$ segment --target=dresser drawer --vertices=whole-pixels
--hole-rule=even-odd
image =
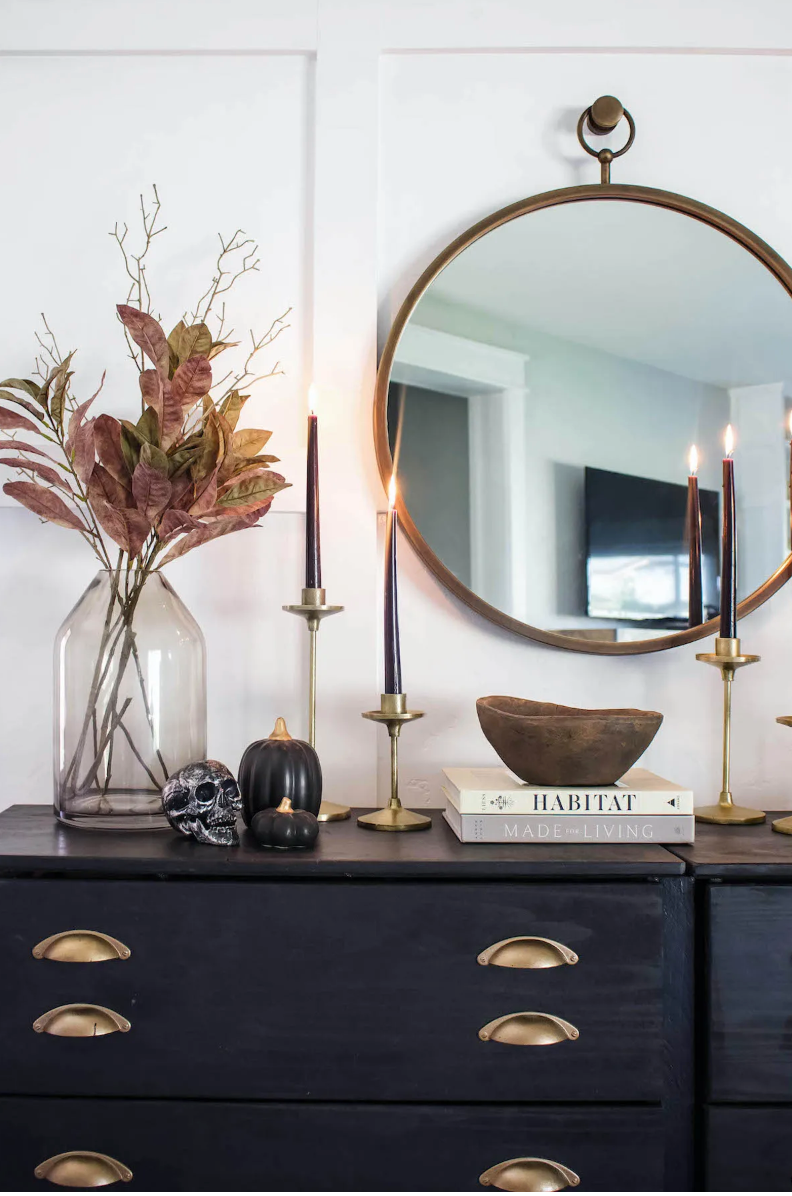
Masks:
[[[710,1191],[744,1191],[748,1192],[781,1191],[788,1192],[792,1186],[792,1108],[740,1108],[711,1106],[707,1112],[706,1158],[706,1188]]]
[[[542,1111],[506,1106],[495,1109],[478,1106],[301,1105],[201,1102],[19,1098],[0,1100],[0,1154],[6,1190],[42,1190],[42,1182],[34,1177],[34,1169],[47,1159],[69,1151],[92,1151],[112,1157],[133,1172],[131,1182],[118,1185],[122,1191],[318,1191],[483,1191],[478,1177],[497,1163],[524,1156],[552,1160],[580,1176],[580,1191],[656,1191],[663,1188],[663,1137],[659,1110],[647,1108],[623,1109],[572,1107]]]
[[[763,885],[717,885],[710,888],[709,1024],[710,1028],[709,1070],[709,1094],[716,1101],[792,1101],[792,887]]]
[[[136,882],[12,880],[0,882],[0,1085],[6,1093],[48,1095],[182,1096],[250,1099],[500,1101],[652,1101],[662,1096],[662,903],[658,884],[507,884],[436,882]],[[96,963],[68,963],[34,959],[30,951],[39,939],[76,927],[106,932],[131,948],[130,959]],[[579,957],[577,964],[538,969],[479,965],[478,955],[495,942],[522,934],[561,942]],[[86,1039],[32,1032],[32,1022],[54,1008],[80,1002],[106,1007],[130,1023],[130,1030]],[[506,1014],[541,1013],[573,1026],[578,1034],[551,1045],[518,1045],[479,1038],[479,1030]],[[558,1023],[522,1021],[505,1029],[506,1038],[532,1036]]]

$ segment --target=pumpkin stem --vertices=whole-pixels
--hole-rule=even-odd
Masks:
[[[274,728],[269,737],[269,739],[283,741],[291,740],[292,738],[288,731],[285,721],[282,717],[278,717]]]
[[[288,797],[284,797],[281,801],[277,808],[277,812],[288,813],[293,813],[293,807],[291,801]]]

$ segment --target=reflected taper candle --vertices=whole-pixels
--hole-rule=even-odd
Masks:
[[[397,546],[398,514],[396,508],[396,480],[394,475],[391,479],[389,490],[389,506],[386,536],[385,568],[384,619],[384,692],[388,694],[401,694],[402,689],[398,609],[397,562]]]
[[[321,572],[320,524],[319,511],[318,442],[318,421],[316,411],[316,387],[312,384],[309,389],[308,401],[309,405],[306,490],[306,552],[305,587],[313,589],[322,587]]]
[[[701,529],[700,499],[697,474],[698,464],[698,452],[695,445],[690,449],[686,525],[686,533],[688,544],[689,562],[688,627],[698,627],[703,621],[702,586]]]
[[[734,441],[732,426],[728,424],[725,435],[725,449],[726,455],[723,460],[723,510],[720,597],[720,622],[719,633],[721,638],[732,639],[736,637],[736,581],[737,563],[735,491],[733,451]]]

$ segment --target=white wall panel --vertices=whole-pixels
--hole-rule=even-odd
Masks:
[[[297,481],[259,531],[208,546],[171,571],[174,584],[204,627],[210,653],[210,751],[235,767],[241,748],[282,713],[299,727],[303,709],[304,627],[279,611],[300,592],[304,383],[314,375],[322,396],[324,559],[329,597],[348,609],[322,629],[320,743],[331,798],[372,801],[377,760],[383,797],[385,736],[359,718],[376,701],[380,685],[377,514],[384,501],[371,450],[371,409],[379,307],[381,336],[415,276],[447,240],[478,217],[523,195],[596,177],[596,167],[576,148],[573,125],[581,109],[604,90],[620,95],[639,124],[635,148],[614,169],[614,178],[678,190],[728,211],[792,258],[792,160],[787,149],[792,121],[792,10],[779,0],[616,3],[604,17],[582,1],[466,3],[443,0],[227,0],[222,6],[203,0],[3,0],[0,42],[3,286],[0,296],[0,352],[8,373],[27,368],[37,314],[44,306],[66,342],[78,344],[88,377],[109,364],[107,403],[113,408],[134,391],[112,316],[121,276],[106,230],[149,180],[161,184],[171,228],[152,267],[165,305],[193,292],[195,258],[218,229],[238,220],[262,241],[263,271],[246,285],[241,304],[253,324],[294,302],[295,322],[279,348],[289,376],[263,388],[252,415],[274,430],[286,473]],[[443,591],[404,543],[400,547],[404,676],[411,702],[428,713],[403,739],[403,773],[412,801],[436,803],[442,764],[487,762],[493,757],[477,728],[474,699],[482,693],[503,692],[591,705],[632,704],[662,710],[667,720],[645,762],[713,798],[718,782],[719,681],[716,673],[694,662],[695,646],[646,657],[610,659],[545,650],[491,627]],[[93,564],[67,534],[7,505],[0,510],[0,648],[6,682],[0,689],[0,749],[6,786],[1,802],[50,800],[50,660],[53,632],[93,572]],[[773,718],[792,709],[786,673],[792,658],[792,592],[783,591],[743,627],[746,646],[765,660],[741,675],[735,690],[735,787],[743,800],[792,807],[792,742]]]

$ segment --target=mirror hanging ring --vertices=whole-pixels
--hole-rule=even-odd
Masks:
[[[378,368],[374,409],[375,450],[383,483],[389,482],[393,467],[388,420],[389,387],[398,381],[393,373],[410,322],[430,288],[468,250],[479,246],[487,235],[511,225],[520,218],[538,213],[596,211],[595,201],[614,201],[629,211],[671,213],[724,236],[726,245],[746,251],[749,262],[759,263],[782,289],[783,303],[792,298],[792,269],[774,250],[749,229],[718,210],[683,195],[648,187],[610,183],[611,162],[628,151],[635,140],[635,121],[615,97],[602,96],[581,114],[577,127],[578,140],[587,153],[600,161],[602,182],[559,189],[517,201],[479,221],[449,244],[421,274],[399,309],[388,336]],[[661,628],[672,627],[669,633],[650,638],[592,638],[598,633],[579,626],[576,632],[535,625],[503,604],[488,600],[444,561],[410,510],[410,487],[400,485],[398,504],[401,526],[420,558],[444,586],[469,607],[492,622],[521,636],[565,650],[607,655],[627,655],[657,651],[702,639],[716,631],[716,620],[711,617],[697,625],[679,627],[679,622],[658,624]],[[792,560],[787,539],[780,565],[743,597],[738,606],[738,617],[744,617],[774,594],[792,576]],[[598,149],[587,143],[585,135],[600,137],[611,135],[624,120],[629,134],[620,149]],[[524,565],[532,586],[537,577],[535,561],[531,560]],[[419,322],[417,331],[424,335],[427,329]],[[520,262],[524,276],[532,272]],[[651,291],[644,276],[642,290]],[[707,614],[714,614],[711,602]],[[635,297],[628,292],[628,303]]]

